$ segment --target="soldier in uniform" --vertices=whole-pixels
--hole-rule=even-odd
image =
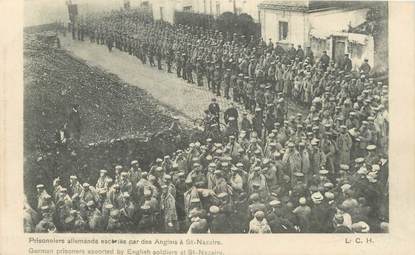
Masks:
[[[177,52],[176,57],[176,73],[178,78],[181,78],[182,77],[181,72],[182,74],[183,63],[184,65],[182,57],[179,52]]]
[[[172,73],[171,69],[172,67],[172,63],[174,59],[174,52],[173,48],[169,45],[167,50],[167,54],[166,59],[167,69],[168,73]]]
[[[230,99],[229,93],[231,86],[231,69],[226,69],[226,71],[223,78],[224,95],[226,99]]]
[[[208,89],[213,91],[214,93],[213,84],[215,67],[213,61],[207,61],[207,70],[206,74],[208,86]]]
[[[163,70],[162,67],[162,60],[163,56],[162,54],[162,50],[160,46],[159,45],[156,49],[156,55],[158,70]]]
[[[196,75],[197,85],[201,87],[203,86],[203,78],[204,70],[203,65],[201,59],[202,58],[197,58],[197,59],[195,67]]]
[[[120,210],[116,209],[115,209],[111,211],[110,212],[107,226],[106,228],[107,232],[112,233],[121,233],[123,229],[122,227],[123,227],[120,221]]]
[[[141,233],[154,233],[154,224],[155,222],[152,213],[150,205],[148,203],[144,203],[140,208],[140,212],[141,216],[138,225],[138,232]]]
[[[163,185],[161,186],[162,192],[160,202],[161,211],[163,216],[163,228],[164,232],[169,233],[175,233],[178,229],[178,220],[176,208],[176,202],[174,197],[169,191],[169,189],[167,185]]]
[[[254,214],[254,218],[250,221],[249,225],[249,229],[248,233],[253,234],[264,234],[271,233],[271,230],[265,217],[265,213],[262,211],[258,211]]]
[[[210,223],[209,225],[210,233],[227,233],[228,229],[228,220],[226,216],[223,212],[220,212],[220,208],[214,205],[209,208],[210,216]]]
[[[86,203],[87,208],[86,213],[86,217],[90,231],[95,232],[99,232],[103,230],[103,218],[101,212],[98,208],[96,208],[94,201],[91,200]]]
[[[188,59],[186,62],[185,69],[184,71],[186,75],[185,76],[188,83],[194,84],[193,75],[192,76],[193,69],[193,65],[191,59]]]
[[[221,75],[220,65],[216,65],[215,69],[213,73],[212,90],[214,94],[215,92],[217,96],[220,96],[221,94]]]

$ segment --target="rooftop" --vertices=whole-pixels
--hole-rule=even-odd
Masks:
[[[261,9],[280,10],[288,11],[311,12],[322,10],[333,9],[360,8],[365,8],[377,5],[379,3],[372,1],[329,1],[299,0],[295,1],[273,0],[265,0],[257,6]]]

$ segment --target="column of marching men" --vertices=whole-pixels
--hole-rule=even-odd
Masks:
[[[326,232],[386,232],[388,227],[388,168],[387,163],[388,141],[388,86],[369,77],[371,68],[366,61],[358,70],[352,70],[352,63],[348,57],[336,64],[325,54],[316,61],[309,49],[306,56],[301,48],[285,50],[277,45],[235,35],[224,37],[220,32],[200,29],[195,27],[154,23],[133,12],[113,12],[99,17],[92,17],[85,24],[84,30],[92,42],[107,45],[111,51],[113,46],[138,57],[141,61],[163,69],[165,64],[169,73],[175,67],[177,76],[193,83],[193,73],[199,86],[207,86],[217,95],[223,95],[245,108],[245,112],[238,111],[235,104],[224,111],[224,117],[214,98],[206,113],[206,130],[224,120],[226,129],[218,136],[213,135],[207,139],[193,137],[189,148],[156,160],[149,169],[140,169],[137,161],[131,162],[131,166],[116,166],[113,171],[101,170],[97,184],[82,183],[75,175],[70,178],[71,185],[66,189],[61,186],[59,177],[52,185],[38,184],[38,207],[34,210],[26,203],[26,231],[115,232],[263,233]],[[287,100],[310,108],[307,114],[288,115]]]

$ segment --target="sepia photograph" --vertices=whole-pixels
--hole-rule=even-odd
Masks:
[[[23,59],[23,141],[23,229],[24,233],[235,234],[340,234],[389,233],[389,53],[388,38],[389,10],[387,1],[234,0],[24,0]]]

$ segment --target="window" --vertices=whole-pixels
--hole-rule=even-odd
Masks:
[[[288,35],[288,22],[286,22],[280,21],[279,24],[279,40],[286,40]]]
[[[220,12],[220,3],[216,3],[216,14],[218,17],[221,13]]]
[[[192,10],[192,6],[184,6],[183,9],[184,12],[191,12]]]
[[[163,7],[160,7],[160,20],[163,21]]]

